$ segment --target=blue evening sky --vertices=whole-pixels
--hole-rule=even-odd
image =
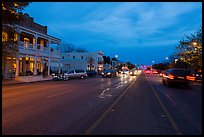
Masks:
[[[118,59],[125,62],[130,61],[130,63],[151,65],[153,60],[156,64],[162,61],[168,56],[175,52],[175,48],[180,40],[186,35],[189,35],[197,31],[202,24],[202,2],[32,2],[29,6],[24,9],[22,13],[27,13],[34,18],[34,21],[44,26],[48,26],[48,34],[61,39],[62,42],[71,43],[77,47],[84,48],[89,51],[93,52],[101,50],[103,51],[104,55],[112,57],[118,54]]]

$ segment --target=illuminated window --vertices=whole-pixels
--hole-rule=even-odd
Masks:
[[[34,67],[34,63],[32,62],[30,62],[30,71],[32,71],[33,73]]]
[[[30,61],[34,61],[34,58],[30,58]]]
[[[16,32],[14,35],[14,41],[18,41],[18,34]]]
[[[7,41],[8,39],[8,34],[6,32],[2,32],[2,41]]]
[[[24,46],[27,47],[28,47],[28,45],[30,41],[28,38],[24,38]]]

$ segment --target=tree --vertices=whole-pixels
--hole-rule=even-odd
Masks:
[[[78,47],[78,49],[74,44],[70,43],[69,43],[63,42],[61,45],[64,53],[65,52],[66,53],[75,51],[76,52],[87,52],[87,50],[83,48]]]
[[[10,42],[12,43],[14,40],[15,27],[17,27],[14,25],[18,25],[22,19],[21,13],[24,8],[30,4],[30,2],[2,2],[2,32],[4,32],[2,36],[2,37],[6,35],[8,35],[9,36],[7,42],[7,43]]]
[[[177,51],[176,55],[179,57],[180,61],[187,63],[191,69],[193,69],[197,70],[202,68],[202,25],[198,31],[193,34],[189,35],[191,36],[186,36],[185,34],[186,39],[183,38],[183,39],[179,41],[179,45],[176,47]]]
[[[16,53],[18,50],[17,44],[17,40],[15,39],[16,29],[16,25],[18,25],[22,20],[21,12],[24,8],[30,4],[30,2],[2,2],[2,70],[6,69],[5,68],[6,59],[8,56],[15,57]]]
[[[110,64],[111,64],[111,60],[109,56],[103,56],[104,64],[107,64],[105,63]]]

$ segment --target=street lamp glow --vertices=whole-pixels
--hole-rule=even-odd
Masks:
[[[195,42],[191,43],[195,46],[197,45],[197,42]]]
[[[151,62],[154,63],[154,61]]]
[[[115,55],[115,58],[118,58],[118,55]]]
[[[166,57],[166,60],[168,60],[168,57]]]

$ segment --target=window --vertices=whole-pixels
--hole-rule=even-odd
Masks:
[[[75,59],[75,56],[73,56],[73,59]]]
[[[83,56],[81,56],[81,59],[83,59]]]
[[[2,41],[7,41],[8,39],[8,34],[6,32],[2,32]]]
[[[62,56],[62,59],[64,59],[64,56]]]

